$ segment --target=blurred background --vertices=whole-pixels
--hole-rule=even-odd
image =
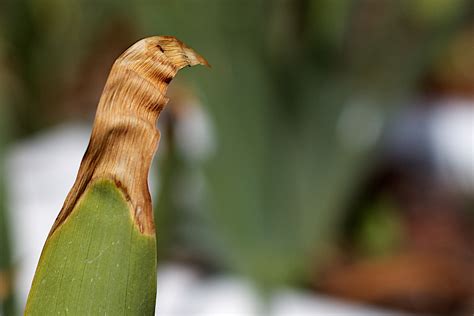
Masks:
[[[182,71],[173,82],[168,94],[172,98],[157,124],[163,134],[150,179],[157,225],[159,262],[157,314],[162,315],[247,315],[473,315],[474,309],[474,2],[465,0],[190,0],[179,1],[159,0],[92,1],[68,0],[0,0],[0,315],[21,315],[44,240],[73,182],[88,141],[96,106],[112,63],[119,54],[139,39],[151,35],[174,35],[206,57],[212,65],[211,71],[202,67]]]

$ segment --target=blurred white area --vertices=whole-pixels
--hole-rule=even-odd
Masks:
[[[74,181],[83,155],[87,146],[90,133],[90,128],[86,126],[73,125],[69,126],[61,126],[19,143],[10,150],[7,157],[7,176],[11,214],[10,217],[13,222],[13,260],[15,267],[15,288],[18,293],[18,300],[21,306],[24,306],[41,250],[51,227],[62,206],[65,198]]]
[[[16,285],[19,306],[24,306],[38,259],[47,235],[75,178],[82,157],[87,145],[91,127],[80,125],[63,125],[19,143],[11,148],[8,154],[7,163],[11,212],[14,235],[14,261],[17,267]],[[158,286],[157,313],[161,316],[215,316],[220,315],[243,316],[255,316],[262,315],[263,302],[255,286],[249,281],[236,276],[219,276],[203,278],[190,267],[170,263],[160,266],[158,273]],[[401,315],[397,312],[389,312],[314,295],[294,289],[281,289],[272,296],[266,309],[269,315],[278,316],[351,315]]]
[[[220,316],[224,315],[235,316],[257,316],[261,315],[278,316],[325,316],[329,315],[352,316],[375,316],[406,315],[399,312],[393,312],[360,305],[352,304],[328,297],[318,296],[295,289],[283,289],[276,291],[269,301],[269,305],[265,308],[256,288],[251,282],[238,277],[225,276],[208,279],[202,279],[188,267],[176,265],[166,265],[159,268],[158,281],[157,314],[161,316]]]
[[[412,105],[403,110],[393,121],[384,140],[384,146],[390,160],[400,166],[418,166],[420,172],[430,172],[436,176],[440,182],[455,191],[471,195],[474,194],[474,101],[467,99],[456,99],[440,99],[433,102]]]
[[[474,194],[474,102],[471,100],[453,99],[442,100],[435,109],[432,116],[430,124],[430,133],[435,156],[435,163],[439,169],[440,176],[460,188],[467,193]]]
[[[189,161],[195,161],[200,162],[205,160],[215,152],[216,142],[215,138],[216,134],[210,117],[203,106],[197,101],[189,101],[194,103],[188,103],[185,111],[182,112],[178,120],[175,121],[175,131],[174,140],[179,153]]]

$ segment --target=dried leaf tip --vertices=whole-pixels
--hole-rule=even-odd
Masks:
[[[207,60],[197,53],[191,48],[185,45],[185,44],[174,37],[170,36],[161,36],[157,37],[153,37],[148,39],[157,41],[157,48],[161,49],[162,52],[170,58],[170,60],[179,60],[181,63],[181,57],[184,62],[185,66],[203,65],[209,67],[211,67]]]
[[[163,57],[167,60],[165,63],[170,63],[179,70],[187,66],[202,65],[210,67],[208,61],[192,49],[176,38],[172,36],[154,36],[152,37],[144,38],[133,45],[119,57],[117,61],[127,61],[125,60],[133,61],[139,56],[149,58],[153,61],[160,63],[164,62]]]
[[[73,210],[82,195],[93,181],[103,179],[113,180],[126,196],[131,208],[131,214],[142,233],[154,235],[154,226],[151,202],[147,181],[150,165],[158,144],[160,134],[155,125],[162,109],[167,103],[166,91],[169,84],[179,70],[187,66],[201,65],[210,66],[205,59],[176,38],[169,36],[156,36],[140,40],[124,52],[114,63],[99,103],[89,145],[81,164],[77,178],[51,231],[51,235]]]

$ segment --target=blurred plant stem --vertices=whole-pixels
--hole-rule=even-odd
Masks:
[[[172,240],[174,234],[171,230],[177,225],[174,221],[175,217],[173,216],[174,208],[172,203],[173,191],[173,176],[175,175],[175,171],[179,168],[179,162],[176,153],[173,129],[173,124],[170,122],[169,115],[161,120],[164,121],[168,119],[165,123],[165,128],[166,130],[161,134],[167,138],[161,140],[159,151],[164,152],[163,157],[160,161],[159,172],[159,193],[154,208],[154,216],[156,225],[157,241],[157,246],[158,260],[167,256]]]
[[[8,203],[7,198],[5,172],[5,162],[6,148],[9,132],[8,126],[10,124],[7,106],[7,101],[3,89],[5,86],[3,76],[0,75],[0,315],[15,315],[15,306],[13,282],[14,276],[14,269],[12,261],[10,228],[11,226],[7,207]],[[0,54],[0,69],[4,72],[2,61],[1,51]]]
[[[4,149],[2,145],[0,145],[0,315],[15,315],[15,307],[13,282],[14,276],[14,270],[11,257],[11,252],[10,223],[7,208],[5,187],[4,163]]]

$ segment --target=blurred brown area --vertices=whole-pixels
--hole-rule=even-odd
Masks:
[[[354,242],[358,237],[350,234],[343,244],[343,254],[330,263],[322,278],[316,280],[317,288],[322,291],[348,299],[385,306],[390,306],[413,312],[430,313],[448,315],[468,315],[473,308],[474,288],[474,240],[470,210],[459,195],[440,184],[436,184],[436,180],[413,172],[395,172],[393,167],[379,173],[377,179],[373,180],[371,194],[380,194],[380,190],[394,197],[399,223],[399,233],[401,237],[391,252],[373,256],[364,255]]]
[[[404,253],[377,260],[361,260],[351,264],[340,267],[332,267],[320,285],[323,290],[329,294],[348,299],[383,306],[387,306],[413,312],[442,314],[451,315],[455,314],[466,315],[472,310],[473,285],[473,273],[472,262],[450,258],[445,255],[423,254],[419,252],[404,252]]]
[[[436,65],[427,75],[427,82],[432,92],[435,92],[439,95],[453,95],[464,96],[469,98],[473,98],[474,88],[474,63],[471,55],[474,48],[474,25],[469,24],[466,28],[454,36],[450,44],[437,59]]]

